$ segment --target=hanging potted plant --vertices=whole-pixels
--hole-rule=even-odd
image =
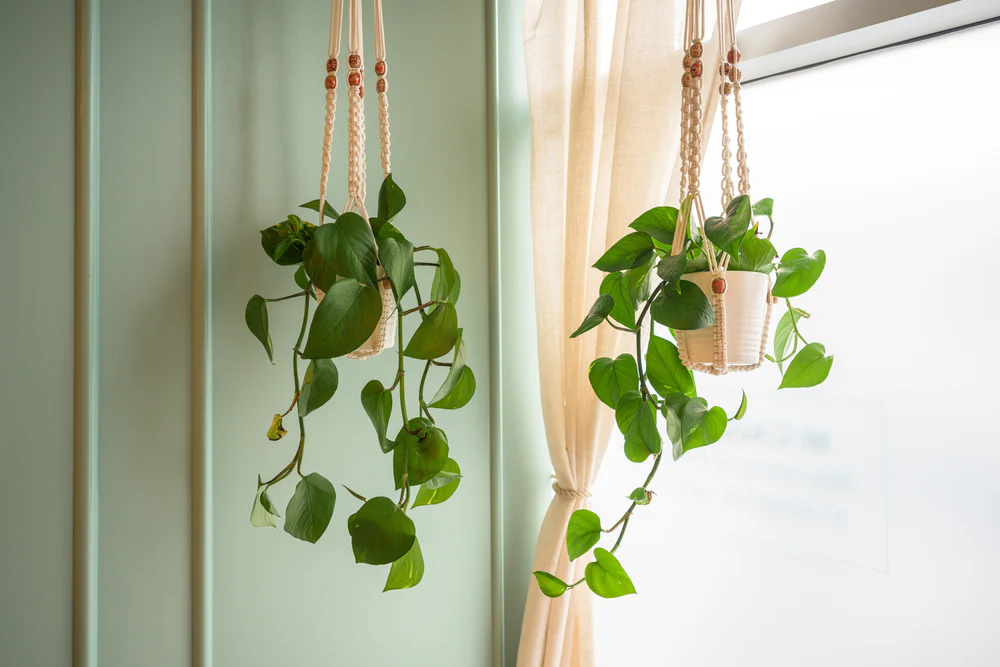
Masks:
[[[359,503],[345,522],[357,563],[391,565],[384,590],[408,588],[420,583],[425,565],[410,510],[444,502],[457,491],[462,476],[436,412],[464,407],[475,394],[475,375],[466,364],[467,348],[456,310],[461,287],[460,278],[446,249],[414,244],[395,226],[407,200],[390,173],[389,159],[386,67],[380,3],[376,1],[376,66],[384,179],[379,190],[377,216],[368,217],[364,204],[363,66],[360,54],[360,0],[350,0],[351,42],[349,60],[349,198],[344,212],[339,213],[325,200],[335,102],[340,17],[335,8],[326,78],[327,112],[320,199],[301,205],[319,213],[319,226],[292,214],[284,221],[261,231],[261,246],[272,262],[294,268],[295,293],[275,298],[251,297],[244,312],[247,325],[274,364],[269,304],[294,300],[301,304],[300,327],[291,351],[292,393],[288,410],[274,414],[266,435],[269,441],[282,441],[287,434],[283,420],[295,409],[298,439],[288,464],[265,480],[259,476],[249,521],[255,527],[274,527],[281,517],[286,534],[314,544],[326,533],[336,507],[336,486],[321,473],[304,471],[308,419],[340,391],[337,358],[363,359],[388,349],[397,338],[397,372],[385,382],[374,378],[361,389],[358,415],[371,420],[378,449],[391,460],[395,494],[370,496],[343,486]],[[283,515],[270,497],[270,490],[294,476],[297,481]],[[413,379],[407,391],[406,359],[422,367],[413,402]],[[396,403],[401,424],[394,438],[390,429]],[[432,368],[444,375],[431,382]]]
[[[711,406],[698,392],[693,370],[716,375],[757,369],[765,359],[775,364],[781,376],[778,389],[813,387],[827,379],[834,361],[821,343],[807,340],[800,325],[811,316],[790,300],[804,294],[819,280],[826,263],[825,252],[793,248],[779,255],[771,240],[774,228],[772,199],[762,199],[751,206],[740,94],[739,52],[736,47],[731,2],[724,3],[730,16],[720,16],[719,33],[728,47],[719,70],[725,80],[720,86],[723,136],[723,214],[706,218],[699,189],[701,150],[701,85],[703,46],[697,18],[702,15],[699,1],[688,15],[688,43],[682,80],[681,207],[660,206],[645,212],[630,224],[631,231],[607,250],[593,266],[607,274],[600,287],[600,295],[572,337],[579,336],[603,324],[634,335],[636,353],[597,359],[590,365],[589,378],[597,398],[615,412],[616,423],[624,438],[624,455],[635,464],[654,459],[644,481],[627,495],[628,506],[617,521],[606,522],[590,509],[575,510],[567,526],[566,545],[570,561],[594,552],[582,579],[566,583],[548,572],[534,572],[542,593],[553,598],[583,584],[599,596],[613,598],[637,592],[616,554],[637,508],[651,503],[651,486],[667,447],[675,461],[687,452],[716,443],[723,437],[730,422],[742,419],[748,410],[746,393],[731,414],[719,406]],[[732,194],[726,98],[734,96],[737,125],[737,171],[740,194]],[[771,354],[766,349],[772,307],[780,303],[784,309],[776,329]],[[606,533],[617,535],[609,549],[597,546]],[[651,321],[668,329],[669,337],[655,334]],[[769,230],[765,236],[755,217],[767,218]]]

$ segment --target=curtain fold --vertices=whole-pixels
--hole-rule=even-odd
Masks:
[[[679,165],[680,83],[685,4],[680,0],[618,0],[617,6],[607,0],[526,0],[523,17],[524,42],[531,121],[531,210],[541,395],[547,443],[556,479],[556,493],[542,523],[532,569],[548,571],[568,583],[582,578],[587,559],[567,560],[565,530],[572,512],[589,506],[588,496],[608,443],[615,415],[595,397],[588,379],[589,364],[598,357],[614,356],[623,342],[617,330],[603,326],[576,339],[569,339],[598,295],[603,274],[591,267],[607,247],[625,233],[628,224],[644,211],[664,202]],[[531,579],[517,657],[517,667],[590,667],[594,664],[593,595],[585,586],[553,599],[546,598]],[[704,97],[708,123],[717,101],[717,45],[706,40]]]

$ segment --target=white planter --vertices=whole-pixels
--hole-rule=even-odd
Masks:
[[[769,279],[766,274],[743,271],[726,271],[725,276],[727,287],[725,294],[726,320],[727,365],[750,365],[758,363],[766,318]],[[691,362],[709,364],[714,363],[714,325],[700,329],[685,332],[684,341]],[[682,279],[694,283],[712,300],[712,274],[708,272],[685,274]]]

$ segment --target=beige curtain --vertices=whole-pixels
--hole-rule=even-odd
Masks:
[[[601,356],[613,356],[622,342],[617,331],[605,326],[572,340],[568,338],[596,299],[603,274],[590,267],[638,214],[667,200],[668,184],[675,183],[670,195],[675,201],[679,151],[680,83],[685,2],[681,0],[618,0],[616,10],[612,0],[526,0],[523,25],[531,122],[531,209],[541,391],[547,441],[558,488],[541,526],[532,569],[549,571],[568,583],[582,578],[587,558],[570,563],[565,548],[565,528],[573,511],[588,506],[588,496],[607,446],[615,416],[592,393],[587,374],[590,362]],[[594,664],[592,625],[593,594],[583,586],[556,599],[546,598],[531,579],[517,658],[517,667],[588,667]],[[717,44],[706,41],[704,107],[713,110],[717,102]],[[610,4],[612,12],[600,12]]]

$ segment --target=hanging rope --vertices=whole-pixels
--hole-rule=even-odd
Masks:
[[[764,360],[771,313],[771,280],[769,275],[763,331],[757,362],[753,364],[728,365],[728,348],[725,275],[731,259],[725,251],[718,254],[703,230],[706,218],[700,190],[700,172],[702,137],[702,96],[705,14],[704,0],[688,0],[684,36],[686,51],[683,59],[681,133],[681,205],[671,250],[672,255],[684,253],[688,227],[696,224],[700,231],[708,270],[712,277],[711,299],[715,320],[713,327],[713,363],[694,363],[689,357],[685,331],[676,331],[680,360],[689,368],[717,375],[735,371],[747,371],[757,369]],[[739,193],[749,196],[750,186],[740,88],[741,77],[740,54],[736,42],[736,15],[732,0],[716,0],[717,14],[716,36],[719,41],[720,100],[722,139],[722,156],[721,203],[725,211],[734,197],[728,96],[733,95],[736,133],[736,171]]]
[[[323,225],[329,173],[331,162],[332,137],[333,133],[336,109],[336,96],[338,61],[341,37],[341,27],[343,11],[343,0],[332,0],[325,83],[326,93],[326,109],[320,187],[319,224]]]
[[[387,94],[388,84],[386,77],[387,70],[385,40],[382,7],[382,0],[374,0],[375,42],[375,54],[376,58],[375,71],[378,78],[376,86],[379,112],[380,150],[381,163],[384,177],[391,173],[390,152],[391,148]]]

